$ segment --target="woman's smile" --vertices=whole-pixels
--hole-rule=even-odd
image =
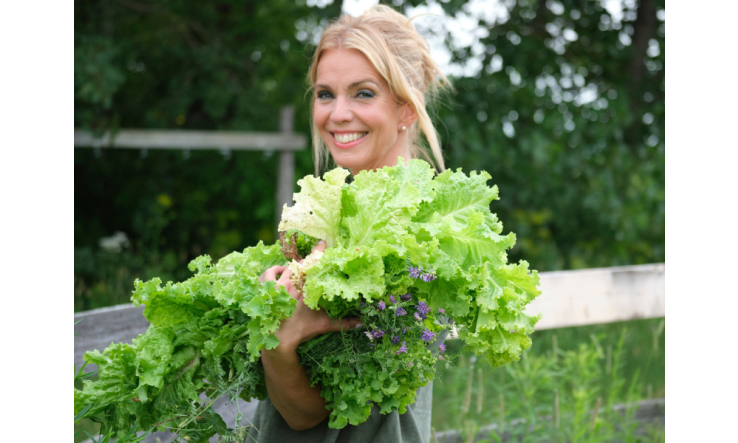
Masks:
[[[361,143],[367,138],[368,132],[349,132],[345,133],[341,132],[331,132],[335,145],[340,149],[348,149],[357,145]]]

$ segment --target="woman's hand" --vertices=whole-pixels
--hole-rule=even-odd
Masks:
[[[361,324],[359,319],[350,318],[338,319],[330,319],[323,309],[315,310],[306,306],[303,300],[303,293],[294,287],[290,279],[291,272],[288,266],[273,266],[265,271],[260,278],[261,281],[276,281],[277,286],[284,286],[286,290],[297,302],[296,309],[291,317],[283,320],[275,334],[280,343],[277,349],[281,352],[294,352],[300,344],[324,333],[354,328]],[[314,248],[312,254],[318,251],[322,253],[326,247],[326,243],[322,240]],[[275,278],[281,274],[279,279]]]
[[[276,281],[278,286],[284,286],[288,293],[297,300],[297,306],[291,317],[283,320],[275,334],[280,343],[274,350],[262,349],[261,360],[265,375],[266,385],[270,400],[291,429],[304,430],[317,426],[330,414],[320,393],[320,386],[311,387],[309,377],[304,367],[300,366],[296,350],[300,344],[320,334],[353,328],[360,324],[359,319],[330,319],[324,310],[312,310],[303,303],[303,295],[290,281],[291,272],[287,266],[274,266],[263,273],[259,280],[264,281]],[[320,242],[312,251],[324,251],[326,246],[325,242]]]

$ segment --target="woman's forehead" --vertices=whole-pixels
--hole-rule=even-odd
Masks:
[[[381,87],[387,84],[364,54],[357,50],[353,49],[345,49],[328,49],[321,54],[317,67],[316,86],[321,84],[334,86],[348,86],[364,80],[370,80],[376,83]]]

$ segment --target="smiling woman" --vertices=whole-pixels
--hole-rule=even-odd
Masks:
[[[440,173],[445,169],[437,134],[425,107],[434,100],[440,87],[448,86],[447,80],[431,57],[427,43],[416,31],[411,21],[386,6],[376,6],[359,17],[344,16],[326,29],[316,49],[309,73],[309,80],[313,88],[312,104],[313,114],[312,132],[316,174],[327,167],[328,159],[326,148],[337,165],[347,168],[354,174],[388,165],[394,165],[398,156],[406,158],[423,158],[433,164]],[[425,137],[431,155],[424,149],[421,134]]]
[[[325,30],[316,49],[310,69],[313,149],[317,176],[328,166],[328,152],[337,165],[348,169],[355,175],[361,172],[396,165],[399,156],[407,159],[423,157],[440,173],[445,169],[437,135],[425,106],[434,99],[439,88],[449,84],[430,56],[428,44],[416,31],[410,20],[388,7],[379,5],[357,18],[345,15]],[[258,406],[247,441],[270,442],[429,442],[433,382],[417,390],[416,400],[400,413],[395,406],[389,414],[374,405],[368,418],[359,424],[333,429],[329,427],[328,411],[319,386],[311,386],[305,367],[300,365],[297,350],[299,345],[321,334],[362,326],[356,318],[330,319],[324,310],[312,310],[305,305],[302,292],[291,284],[289,267],[274,266],[262,274],[262,281],[271,280],[284,287],[297,302],[297,307],[291,317],[284,320],[274,334],[280,341],[275,349],[262,349],[261,356],[268,397]],[[307,258],[317,260],[328,244],[321,242],[315,248],[318,255]],[[422,135],[430,152],[423,146]]]

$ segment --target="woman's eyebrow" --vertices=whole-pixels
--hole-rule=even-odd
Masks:
[[[349,87],[350,89],[358,86],[363,83],[372,83],[378,87],[379,87],[379,84],[373,80],[371,79],[362,79],[364,80],[360,80],[349,85]]]
[[[379,84],[375,81],[371,79],[364,79],[352,83],[349,85],[349,89],[355,88],[356,87],[363,83],[371,83],[379,87]],[[321,84],[316,84],[315,87],[318,88],[330,90],[332,89],[329,85]]]

